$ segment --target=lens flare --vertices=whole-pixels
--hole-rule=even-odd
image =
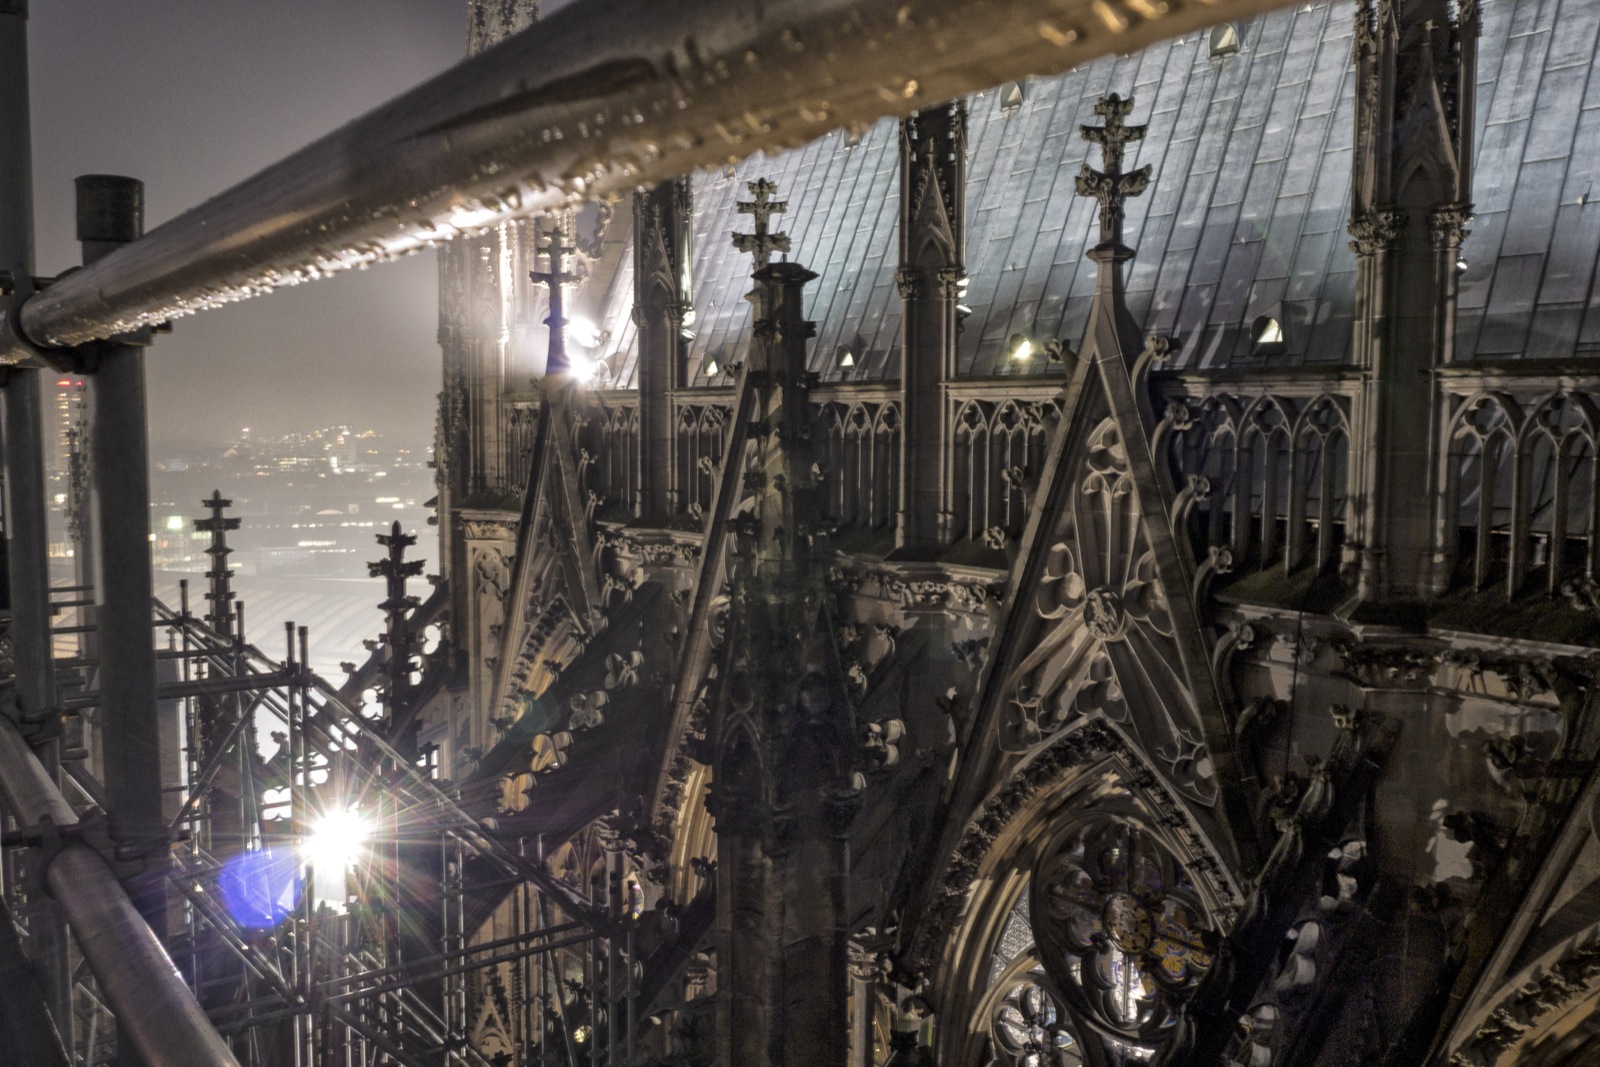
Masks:
[[[355,809],[335,809],[325,813],[311,822],[308,833],[301,845],[301,861],[312,871],[318,900],[337,905],[344,902],[347,870],[365,858],[372,833],[372,825]]]
[[[224,904],[232,918],[244,928],[267,929],[276,926],[293,912],[298,903],[301,886],[300,866],[292,850],[263,849],[238,855],[226,863],[219,877],[218,888]]]

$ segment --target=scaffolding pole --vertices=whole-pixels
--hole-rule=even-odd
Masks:
[[[49,850],[48,837],[61,834],[56,847],[46,855],[43,865],[48,887],[61,908],[123,1034],[149,1067],[184,1067],[199,1064],[239,1067],[236,1058],[214,1029],[167,954],[99,852],[75,836],[79,820],[9,717],[0,716],[0,788],[13,815],[26,830],[38,832]]]

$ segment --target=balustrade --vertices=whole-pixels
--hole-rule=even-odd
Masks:
[[[1288,383],[1255,396],[1243,395],[1198,377],[1169,378],[1161,389],[1168,406],[1155,434],[1171,465],[1177,488],[1190,490],[1195,504],[1186,517],[1197,557],[1204,558],[1215,549],[1227,549],[1236,569],[1280,567],[1290,574],[1309,564],[1320,570],[1337,562],[1345,537],[1348,515],[1351,393]]]
[[[1352,500],[1361,498],[1352,456],[1352,423],[1360,382],[1350,367],[1324,371],[1267,372],[1253,375],[1159,372],[1154,387],[1161,415],[1153,438],[1172,475],[1171,493],[1193,503],[1180,511],[1198,559],[1225,550],[1235,572],[1326,570],[1344,561]],[[1576,593],[1600,568],[1600,462],[1600,410],[1592,400],[1594,381],[1457,367],[1441,372],[1437,441],[1439,497],[1435,507],[1434,591],[1499,589],[1507,595]],[[1020,537],[1059,413],[1059,382],[973,382],[951,391],[946,493],[954,540],[998,546]],[[891,529],[899,502],[903,429],[899,402],[879,383],[831,383],[817,392],[813,441],[826,516],[841,529]],[[638,491],[639,421],[635,393],[596,393],[576,443],[590,454],[590,488],[605,501],[632,503]],[[697,515],[710,505],[731,409],[723,392],[675,397],[676,490],[682,511]],[[532,409],[512,408],[508,439],[516,477],[526,479]]]
[[[1597,484],[1596,446],[1600,420],[1590,389],[1571,382],[1519,381],[1480,375],[1453,375],[1447,378],[1441,400],[1443,439],[1436,589],[1465,585],[1478,592],[1499,584],[1510,597],[1538,588],[1554,595],[1593,580],[1596,572]]]

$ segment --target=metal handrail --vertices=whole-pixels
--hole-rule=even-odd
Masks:
[[[586,197],[610,197],[699,168],[803,144],[842,126],[859,126],[1026,76],[1057,74],[1089,60],[1283,5],[1287,0],[1216,0],[1170,4],[1131,0],[708,0],[586,0],[469,59],[27,299],[0,327],[0,363],[36,362],[44,348],[84,344],[369,262],[384,260]]]

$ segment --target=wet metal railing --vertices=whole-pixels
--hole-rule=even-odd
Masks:
[[[30,298],[0,332],[0,364],[36,361],[39,349],[78,345],[365,263],[384,260],[582,197],[618,196],[642,185],[755,153],[798,146],[842,126],[865,124],[1028,75],[1055,74],[1107,53],[1124,52],[1207,25],[1284,6],[1284,0],[719,0],[662,4],[654,0],[585,0],[449,70]]]

